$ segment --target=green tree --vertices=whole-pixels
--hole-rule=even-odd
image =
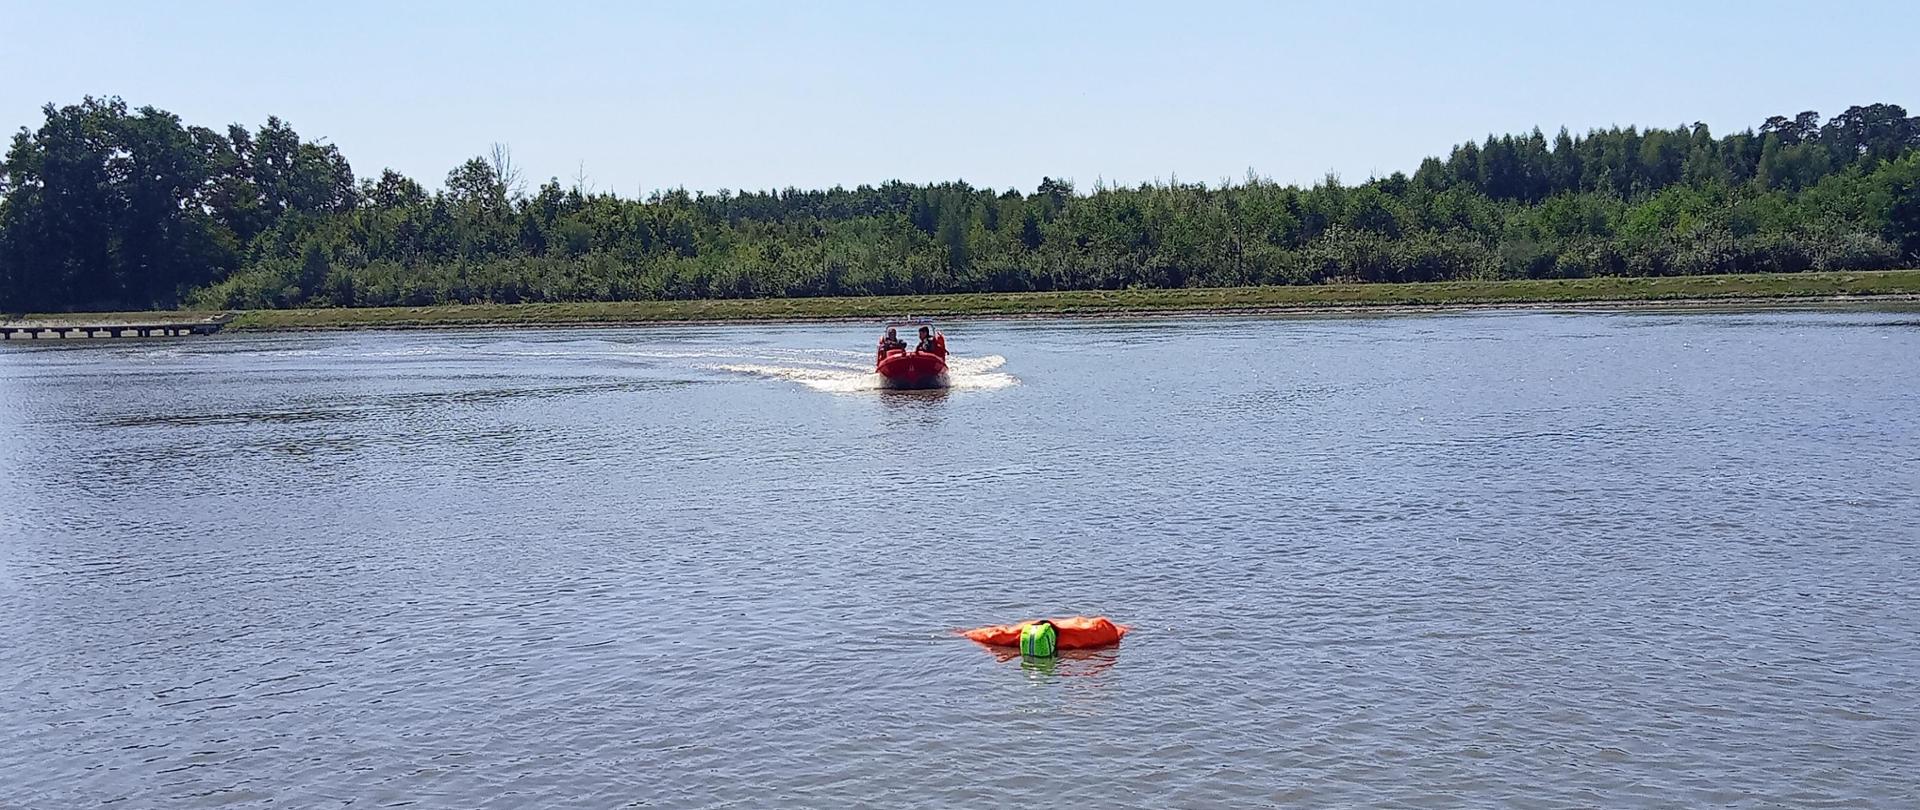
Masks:
[[[552,180],[527,195],[504,145],[452,169],[437,191],[390,170],[358,182],[337,149],[305,140],[278,117],[257,128],[202,129],[155,108],[130,109],[118,99],[46,108],[44,124],[16,134],[0,165],[0,309],[169,306],[183,298],[213,306],[424,304],[442,301],[549,301],[672,297],[847,294],[1717,272],[1738,270],[1869,269],[1920,259],[1920,125],[1894,104],[1854,107],[1824,123],[1811,111],[1717,138],[1702,125],[1487,136],[1422,161],[1411,177],[1397,172],[1353,186],[1332,175],[1309,187],[1280,185],[1250,172],[1240,183],[1095,184],[1087,193],[1049,176],[1030,194],[975,188],[964,182],[702,193],[678,189],[630,199]]]
[[[217,151],[218,134],[184,128],[175,116],[149,107],[130,112],[121,99],[86,99],[79,105],[43,108],[47,120],[39,130],[18,132],[1,168],[7,195],[3,228],[17,307],[40,309],[174,306],[185,288],[211,282],[230,270],[236,260],[232,237],[209,212],[207,194],[215,165],[208,153]]]

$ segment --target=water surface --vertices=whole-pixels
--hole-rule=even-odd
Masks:
[[[0,346],[0,807],[268,806],[604,807],[917,806],[1817,806],[1912,807],[1920,794],[1920,394],[1920,318],[1910,311],[1701,313],[1508,313],[1412,317],[964,323],[949,326],[959,386],[945,393],[871,391],[868,329],[839,325],[279,335]],[[1059,613],[1105,613],[1138,628],[1120,649],[1039,665],[994,655],[950,634],[954,628]]]

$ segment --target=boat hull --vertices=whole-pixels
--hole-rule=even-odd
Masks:
[[[882,386],[891,389],[928,389],[948,387],[950,383],[945,358],[935,353],[894,351],[879,360],[876,365],[876,374],[880,377]]]

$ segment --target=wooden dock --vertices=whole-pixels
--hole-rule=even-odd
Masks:
[[[30,320],[0,322],[0,340],[80,339],[91,338],[154,337],[175,337],[213,334],[221,331],[232,317],[225,314],[205,319],[188,321],[124,321],[105,319],[90,321],[85,319],[36,321]]]

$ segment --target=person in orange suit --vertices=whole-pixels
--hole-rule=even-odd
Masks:
[[[1046,620],[1055,628],[1058,650],[1091,649],[1117,645],[1130,628],[1113,622],[1105,617],[1076,617]],[[965,630],[962,635],[978,643],[993,647],[1019,647],[1022,628],[1041,620],[1034,620],[1011,625],[997,625]]]

